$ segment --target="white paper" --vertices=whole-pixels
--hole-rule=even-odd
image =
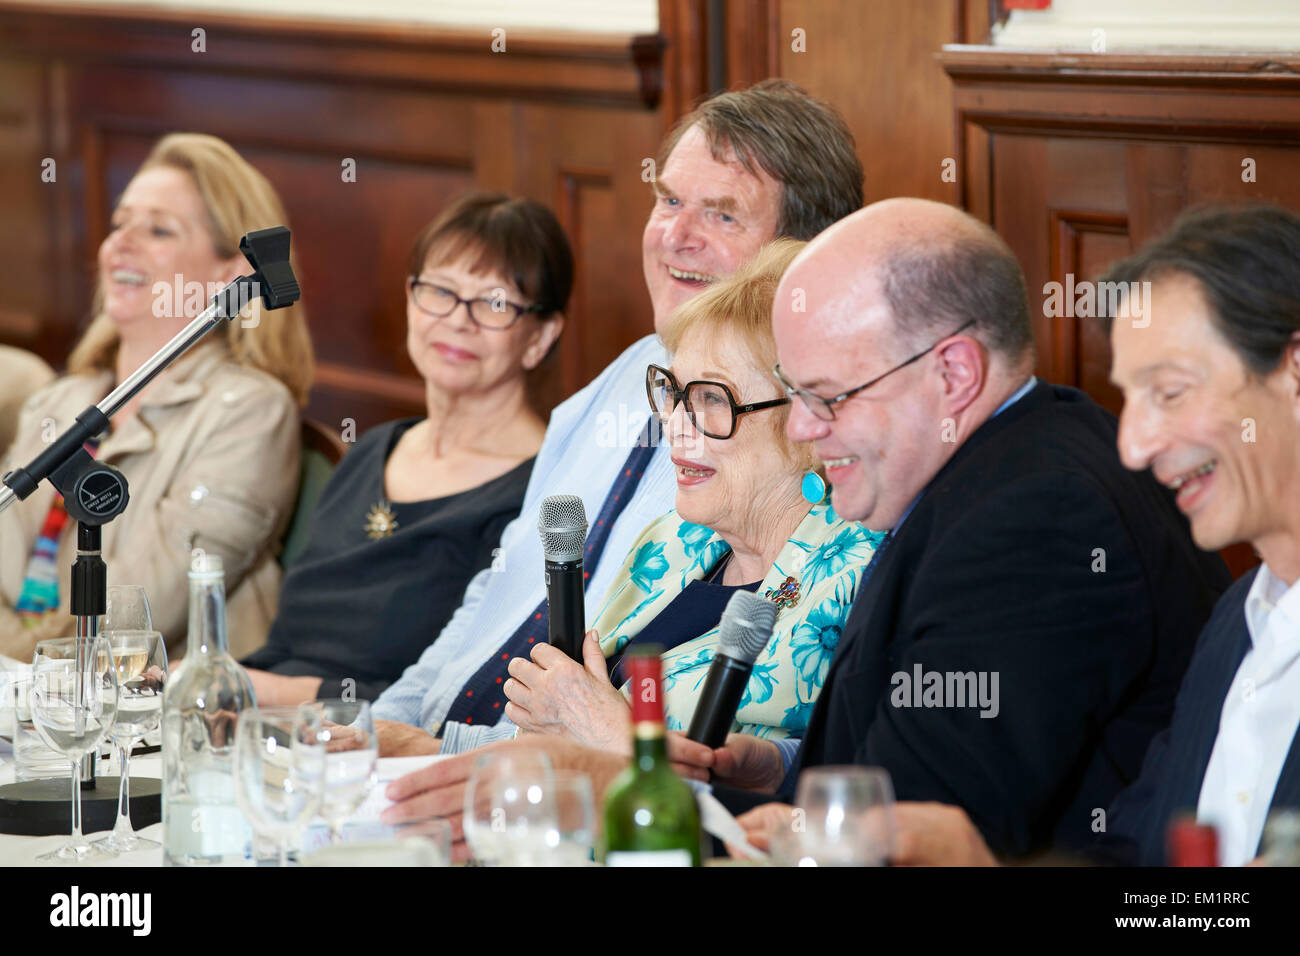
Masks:
[[[708,833],[739,851],[750,859],[761,860],[768,858],[766,854],[749,844],[744,829],[726,807],[709,791],[697,788],[696,794],[701,816],[701,826]]]

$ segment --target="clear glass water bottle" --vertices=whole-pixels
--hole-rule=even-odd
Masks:
[[[190,604],[186,654],[169,679],[164,692],[162,719],[164,865],[175,866],[246,863],[250,858],[251,832],[236,803],[233,778],[233,754],[238,713],[257,704],[249,677],[228,652],[223,569],[220,556],[197,553],[189,571]]]

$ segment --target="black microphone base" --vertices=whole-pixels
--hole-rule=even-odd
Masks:
[[[71,831],[71,782],[69,776],[21,782],[0,786],[0,833],[29,836],[68,835]],[[82,827],[84,833],[111,830],[116,823],[120,780],[119,776],[97,777],[94,789],[83,789],[81,795]],[[132,825],[138,830],[161,821],[161,781],[155,778],[131,777],[129,801]]]

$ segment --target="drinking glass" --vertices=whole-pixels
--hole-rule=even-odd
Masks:
[[[70,841],[61,847],[36,859],[77,862],[97,856],[113,856],[113,852],[91,845],[82,834],[80,794],[80,761],[103,741],[113,726],[118,705],[118,677],[109,643],[101,636],[43,641],[37,644],[34,654],[30,699],[31,715],[38,734],[52,748],[71,761],[72,816]]]
[[[320,739],[322,724],[318,711],[300,707],[254,707],[241,712],[236,726],[234,762],[234,778],[237,803],[256,835],[277,844],[279,866],[287,866],[289,846],[299,839],[300,831],[320,808],[321,783],[325,766],[325,745]]]
[[[554,774],[553,792],[556,809],[556,828],[547,838],[547,846],[550,852],[546,864],[554,866],[584,866],[592,864],[596,833],[596,822],[592,783],[586,774],[569,770],[556,770]]]
[[[121,630],[126,631],[152,631],[153,627],[149,604],[144,588],[137,585],[116,585],[107,587],[106,596],[106,610],[101,629],[105,633]]]
[[[489,751],[479,756],[466,786],[463,821],[466,840],[478,864],[491,866],[532,865],[546,858],[547,837],[556,829],[553,772],[549,758],[543,753],[536,751],[502,753]]]
[[[13,735],[12,739],[15,779],[20,782],[68,776],[69,771],[67,761],[63,755],[49,748],[36,730],[32,719],[30,702],[32,679],[31,671],[13,671],[8,674],[8,685],[5,696],[5,707],[13,711]]]
[[[157,842],[136,835],[130,819],[129,796],[129,761],[134,742],[159,729],[164,688],[169,672],[165,643],[159,632],[148,630],[113,630],[104,635],[110,646],[116,668],[119,686],[117,718],[109,735],[117,746],[120,767],[119,812],[112,833],[93,842],[118,854],[161,845]]]
[[[810,769],[801,774],[796,794],[796,806],[790,827],[777,832],[772,841],[772,859],[780,865],[807,866],[882,866],[894,852],[896,828],[893,811],[894,800],[891,780],[885,770],[871,767],[829,766]]]
[[[330,844],[341,843],[343,828],[347,820],[364,801],[375,779],[378,755],[378,746],[369,702],[362,700],[325,699],[307,702],[299,706],[317,713],[322,721],[321,737],[326,749],[320,815],[330,827]]]

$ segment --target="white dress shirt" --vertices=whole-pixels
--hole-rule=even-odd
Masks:
[[[1223,705],[1218,733],[1200,790],[1197,812],[1197,821],[1218,827],[1221,866],[1239,866],[1254,859],[1277,781],[1300,723],[1300,581],[1289,587],[1264,565],[1260,568],[1245,599],[1244,612],[1252,647],[1242,660]]]
[[[373,709],[373,717],[412,724],[437,734],[463,685],[514,632],[545,597],[542,544],[536,527],[541,500],[553,494],[574,494],[582,497],[588,521],[594,522],[619,471],[651,415],[645,385],[647,364],[668,365],[668,356],[658,337],[652,334],[633,344],[591,383],[554,409],[532,472],[520,515],[506,527],[491,568],[478,573],[469,583],[461,606],[416,663],[382,694]],[[587,568],[587,609],[592,613],[644,527],[675,506],[676,482],[666,442],[657,449],[632,497],[610,531],[601,559],[595,568]],[[468,749],[502,734],[512,735],[515,728],[507,722],[493,736],[489,727],[448,727],[465,732],[444,743],[445,752]]]

